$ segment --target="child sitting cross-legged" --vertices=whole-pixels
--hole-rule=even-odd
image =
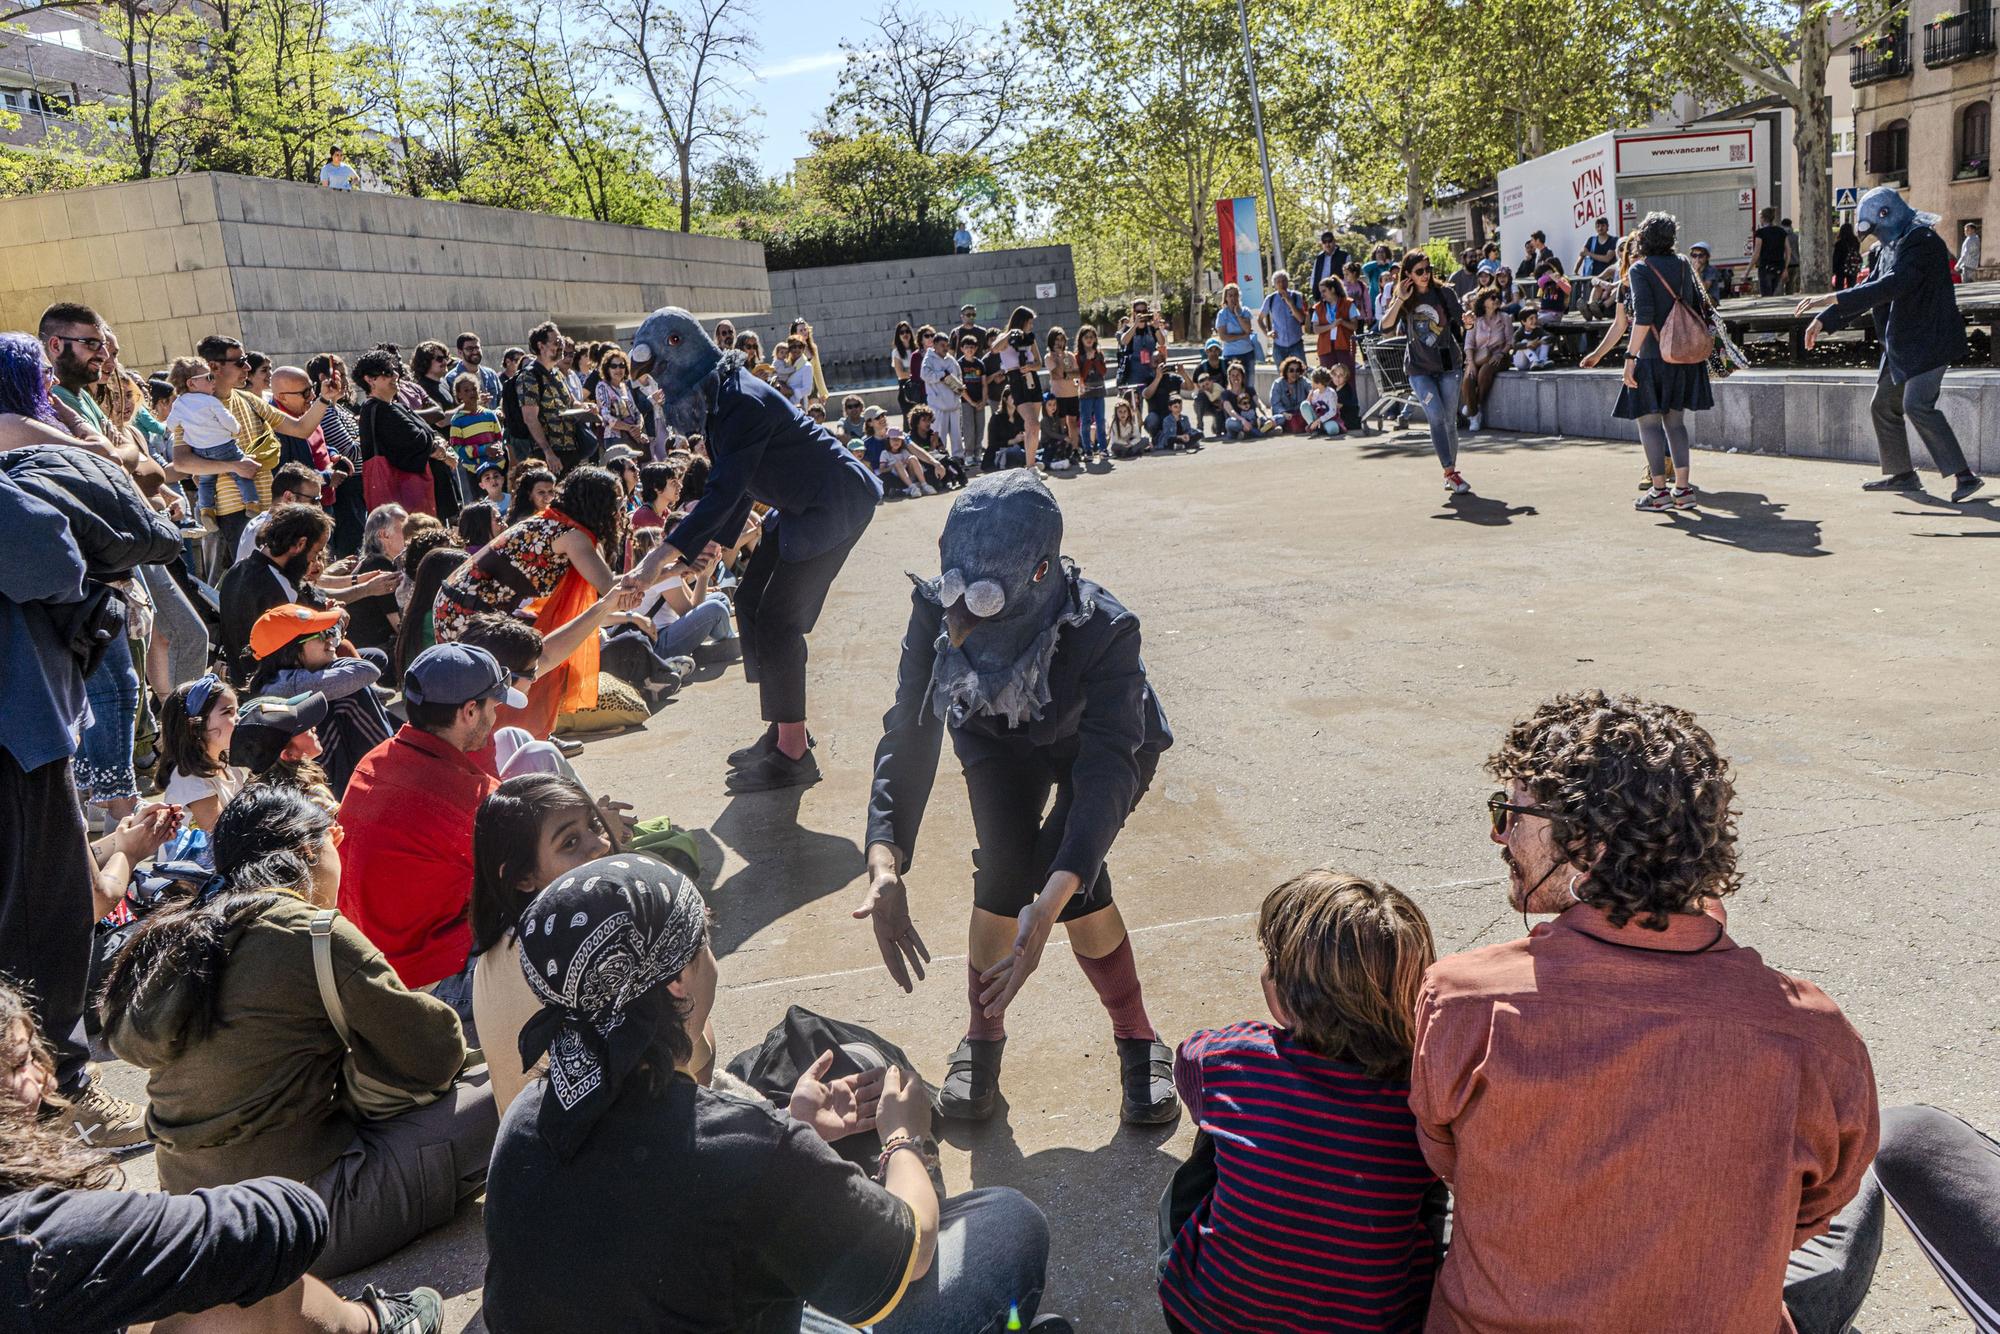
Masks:
[[[1160,1298],[1170,1329],[1198,1333],[1251,1329],[1418,1331],[1424,1325],[1439,1249],[1428,1219],[1442,1211],[1442,1189],[1425,1162],[1408,1099],[1415,1012],[1425,971],[1435,958],[1431,931],[1417,905],[1391,886],[1320,868],[1294,877],[1265,897],[1258,925],[1264,998],[1275,1023],[1252,1020],[1191,1035],[1181,1046],[1174,1065],[1177,1089],[1200,1130],[1190,1162],[1178,1172],[1163,1217]]]
[[[1334,386],[1332,372],[1322,368],[1313,371],[1311,379],[1312,388],[1302,404],[1302,415],[1308,432],[1313,434],[1334,435],[1344,434],[1346,429],[1342,417],[1339,396]]]

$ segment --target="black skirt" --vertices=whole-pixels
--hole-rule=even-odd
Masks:
[[[1689,365],[1669,363],[1659,357],[1642,357],[1633,362],[1635,387],[1622,387],[1613,412],[1615,418],[1633,420],[1643,416],[1678,410],[1703,411],[1714,406],[1706,362]]]

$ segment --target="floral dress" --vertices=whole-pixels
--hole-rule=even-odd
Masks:
[[[491,611],[510,615],[522,602],[549,596],[571,567],[570,559],[556,549],[556,542],[572,525],[543,513],[514,524],[441,586],[434,605],[435,640],[440,643],[458,640],[472,616]]]

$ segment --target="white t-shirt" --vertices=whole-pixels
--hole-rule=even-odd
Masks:
[[[319,174],[319,182],[321,186],[339,190],[354,190],[359,173],[354,167],[343,162],[338,164],[329,162],[322,165]]]
[[[246,769],[236,766],[224,766],[217,774],[204,777],[184,775],[175,770],[161,794],[161,800],[168,804],[187,806],[212,796],[220,798],[221,805],[226,806],[242,791],[250,776]]]
[[[680,619],[681,614],[667,600],[667,594],[677,592],[685,596],[690,592],[684,580],[670,578],[659,581],[648,589],[640,605],[642,611],[649,615],[656,632],[663,629]]]
[[[212,394],[188,392],[176,396],[166,422],[170,430],[178,429],[182,441],[192,448],[205,449],[238,442],[240,424],[235,416],[221,400]]]

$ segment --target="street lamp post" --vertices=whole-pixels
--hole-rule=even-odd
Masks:
[[[1236,0],[1242,37],[1244,62],[1250,98],[1269,222],[1270,268],[1273,273],[1282,266],[1282,249],[1279,239],[1277,214],[1269,160],[1261,114],[1261,103],[1258,92],[1245,0]]]

